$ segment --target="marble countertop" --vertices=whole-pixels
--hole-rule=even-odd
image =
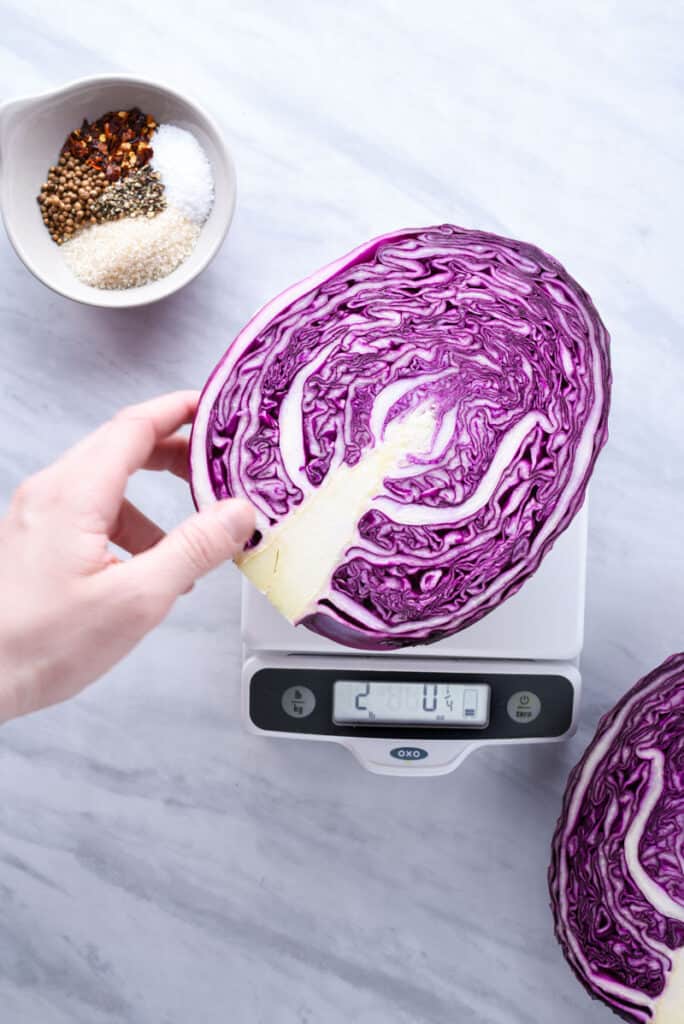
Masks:
[[[142,72],[198,96],[219,120],[236,155],[240,191],[233,229],[213,266],[183,292],[158,306],[131,312],[84,309],[51,293],[30,276],[0,236],[0,483],[3,505],[15,484],[122,405],[177,387],[200,385],[235,332],[261,303],[296,279],[383,229],[450,220],[527,239],[556,254],[590,291],[612,334],[615,382],[610,439],[592,484],[583,710],[578,736],[563,746],[480,750],[453,775],[422,782],[368,775],[341,747],[262,740],[243,733],[239,719],[238,577],[229,566],[198,586],[130,657],[77,701],[5,726],[0,734],[0,1005],[3,1024],[534,1024],[599,1024],[613,1018],[574,981],[553,941],[545,880],[549,842],[566,777],[602,713],[638,676],[684,644],[684,559],[681,538],[684,450],[681,248],[682,235],[681,9],[640,3],[434,2],[212,2],[97,5],[3,2],[0,97],[32,93],[79,75],[108,71]],[[131,492],[150,514],[169,527],[190,511],[188,490],[176,479],[136,479]]]

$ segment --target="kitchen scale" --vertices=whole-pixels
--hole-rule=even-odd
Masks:
[[[484,745],[558,742],[575,731],[581,681],[577,666],[583,638],[587,521],[586,504],[521,590],[475,625],[432,645],[376,654],[343,647],[304,628],[295,628],[245,579],[242,592],[243,714],[248,731],[266,736],[335,742],[347,747],[364,767],[375,773],[426,776],[444,774],[456,768],[470,752]]]

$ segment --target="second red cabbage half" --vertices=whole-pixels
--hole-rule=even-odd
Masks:
[[[638,682],[600,722],[595,736],[569,778],[554,838],[549,883],[557,937],[572,969],[591,995],[601,1000],[630,1024],[681,1024],[684,1019],[684,654],[679,652]]]
[[[239,561],[244,572],[290,620],[351,647],[375,650],[432,642],[475,623],[521,587],[580,508],[597,455],[606,440],[610,376],[607,332],[588,295],[555,259],[531,245],[483,232],[446,225],[396,232],[371,241],[293,287],[265,306],[234,340],[205,387],[194,426],[191,452],[192,488],[198,506],[229,496],[246,497],[256,508],[258,530],[251,548]]]

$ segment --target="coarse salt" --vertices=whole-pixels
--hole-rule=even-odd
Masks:
[[[61,252],[73,273],[86,284],[103,289],[123,289],[140,286],[168,275],[189,256],[195,245],[200,232],[199,226],[186,217],[182,211],[170,205],[162,212],[152,218],[138,217],[92,225],[61,246]]]
[[[194,222],[201,225],[208,218],[214,199],[214,182],[210,163],[202,147],[191,132],[170,124],[161,124],[150,141],[153,151],[152,166],[160,175],[169,205],[174,206]]]

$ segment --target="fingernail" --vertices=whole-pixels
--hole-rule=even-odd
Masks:
[[[219,503],[220,515],[236,542],[245,543],[251,538],[255,528],[255,511],[252,505],[242,499],[229,499]]]

